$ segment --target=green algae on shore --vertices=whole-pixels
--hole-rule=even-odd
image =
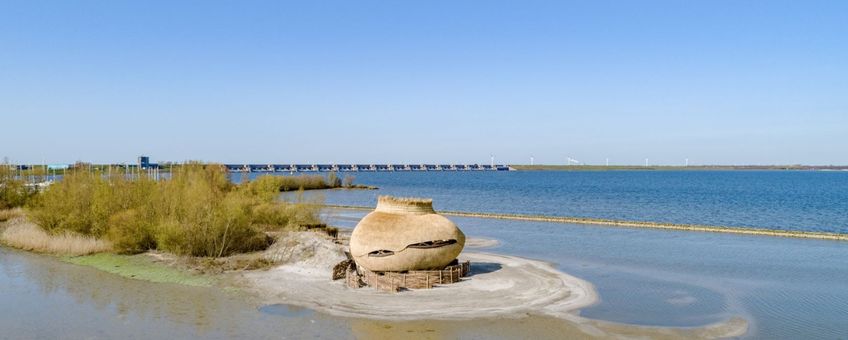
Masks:
[[[172,283],[191,286],[198,286],[207,287],[213,285],[214,279],[204,276],[194,275],[181,271],[153,261],[152,259],[142,255],[131,256],[102,253],[93,255],[70,257],[62,257],[64,261],[75,264],[92,267],[107,272],[128,278],[160,283]]]

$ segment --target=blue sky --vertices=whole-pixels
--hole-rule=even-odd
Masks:
[[[19,162],[125,162],[144,152],[159,161],[192,159],[225,162],[487,162],[493,153],[499,163],[528,163],[532,154],[537,163],[562,164],[568,156],[589,164],[643,164],[681,164],[686,157],[693,164],[848,164],[848,2],[844,1],[380,1],[220,1],[2,1],[0,9],[0,155]]]

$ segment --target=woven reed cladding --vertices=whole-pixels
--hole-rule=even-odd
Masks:
[[[375,272],[441,269],[451,263],[461,252],[465,243],[465,236],[453,222],[432,210],[432,201],[425,199],[410,199],[381,196],[378,200],[377,208],[362,219],[353,231],[350,240],[350,250],[354,260],[358,265]]]

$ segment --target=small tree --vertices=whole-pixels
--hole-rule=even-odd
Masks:
[[[341,186],[341,180],[336,172],[330,172],[328,176],[327,185],[331,188],[336,188]]]
[[[349,175],[345,175],[343,181],[343,186],[347,188],[349,188],[353,186],[353,183],[355,179],[355,176]]]

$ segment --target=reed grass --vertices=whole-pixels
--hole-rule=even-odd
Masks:
[[[250,186],[257,186],[265,188],[269,188],[273,187],[282,192],[302,190],[312,190],[338,188],[342,187],[342,181],[335,172],[331,172],[326,177],[322,175],[304,175],[292,176],[262,175],[250,182]]]
[[[81,235],[70,232],[63,232],[56,234],[49,234],[37,225],[28,221],[25,218],[19,217],[8,222],[6,227],[0,234],[0,241],[9,246],[23,250],[62,255],[78,256],[111,251],[112,247],[110,242],[90,236]]]
[[[13,218],[23,216],[23,212],[21,208],[14,208],[10,209],[6,209],[0,210],[0,222],[4,222],[13,219]]]

